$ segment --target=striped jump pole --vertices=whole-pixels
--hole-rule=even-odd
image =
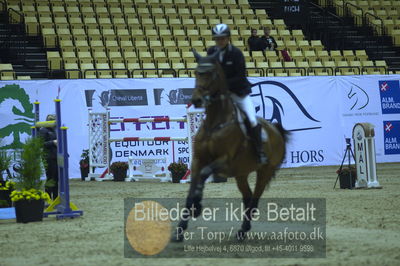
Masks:
[[[44,217],[48,217],[50,215],[56,215],[56,219],[73,218],[78,217],[83,215],[83,211],[79,210],[70,200],[69,185],[69,167],[67,141],[67,127],[62,126],[61,109],[61,99],[55,99],[56,121],[39,121],[39,102],[35,102],[35,120],[32,133],[34,137],[38,136],[38,132],[41,127],[52,127],[56,128],[57,142],[57,154],[58,176],[59,181],[58,183],[59,195],[44,212]]]
[[[182,117],[171,118],[167,117],[163,117],[161,118],[133,118],[115,119],[111,119],[109,120],[109,124],[114,123],[127,123],[131,122],[135,123],[148,122],[184,122],[188,121],[184,118]]]
[[[123,137],[125,138],[116,139],[112,139],[108,140],[111,142],[124,141],[186,141],[189,139],[186,137],[147,137]]]

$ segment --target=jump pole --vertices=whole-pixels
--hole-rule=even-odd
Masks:
[[[67,141],[67,127],[62,126],[61,111],[61,99],[55,99],[56,121],[39,121],[39,110],[40,102],[34,102],[35,108],[35,121],[32,132],[33,136],[34,137],[38,136],[38,131],[40,127],[56,127],[57,143],[57,162],[58,166],[59,188],[59,195],[44,212],[44,217],[48,217],[50,215],[56,215],[56,219],[73,218],[78,217],[83,215],[83,211],[78,209],[70,200],[69,185],[69,167]]]

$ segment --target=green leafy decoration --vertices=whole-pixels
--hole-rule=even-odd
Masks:
[[[11,156],[7,156],[9,155],[5,152],[1,152],[0,150],[0,174],[4,171],[8,169],[10,167],[11,161],[12,160]],[[0,179],[2,178],[0,175]],[[1,144],[1,140],[0,142]]]
[[[44,154],[43,151],[43,140],[40,138],[29,138],[23,146],[22,149],[21,159],[20,162],[21,168],[18,174],[15,179],[16,183],[16,189],[21,190],[25,189],[26,190],[32,189],[42,190],[46,181],[40,179],[43,174],[42,159]]]
[[[25,133],[31,136],[31,127],[33,123],[34,119],[33,105],[30,101],[29,96],[22,87],[16,84],[6,85],[0,89],[0,104],[8,99],[13,99],[19,101],[23,109],[21,110],[15,106],[12,107],[12,113],[16,115],[21,116],[23,118],[16,119],[16,123],[10,124],[5,127],[0,129],[0,138],[3,138],[12,134],[13,136],[13,142],[8,145],[0,147],[0,149],[17,149],[22,148],[22,144],[20,138],[20,133]]]

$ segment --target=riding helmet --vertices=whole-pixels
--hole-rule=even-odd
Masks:
[[[212,36],[213,38],[218,37],[229,37],[231,35],[230,30],[228,26],[229,25],[223,24],[217,24],[216,26],[212,28]]]

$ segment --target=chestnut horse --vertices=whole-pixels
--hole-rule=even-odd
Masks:
[[[257,163],[256,152],[252,142],[243,131],[237,118],[238,112],[230,96],[223,70],[217,59],[219,53],[204,57],[193,51],[198,63],[196,70],[196,82],[191,102],[197,107],[205,106],[206,117],[198,131],[195,137],[193,159],[191,167],[191,183],[185,206],[192,209],[191,213],[181,219],[172,238],[175,241],[182,241],[184,232],[187,228],[189,215],[197,216],[201,215],[201,203],[205,181],[212,173],[218,176],[235,177],[239,189],[242,195],[243,204],[246,210],[241,228],[236,235],[238,239],[244,239],[245,233],[251,229],[251,213],[258,205],[259,199],[265,189],[284,159],[288,132],[279,124],[271,124],[258,116],[258,121],[262,126],[267,136],[267,141],[263,142],[264,150],[268,158],[268,163],[261,165]],[[248,182],[248,176],[253,170],[257,172],[256,184],[253,193]]]

